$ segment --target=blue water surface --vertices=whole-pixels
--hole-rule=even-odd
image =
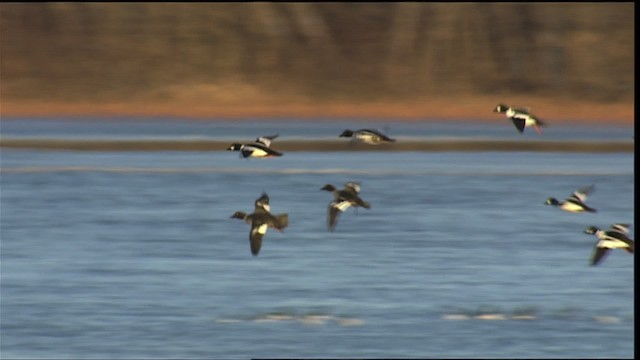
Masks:
[[[272,357],[295,358],[631,358],[634,354],[634,257],[616,249],[597,267],[588,266],[595,238],[582,232],[587,226],[607,227],[614,222],[634,223],[634,154],[493,152],[465,153],[392,152],[285,153],[282,158],[242,160],[233,152],[54,152],[2,149],[0,172],[1,344],[2,358],[65,358],[78,359],[185,358],[214,359]],[[289,227],[281,233],[270,229],[257,258],[249,253],[249,224],[229,217],[236,211],[252,211],[254,202],[264,190],[270,196],[272,213],[289,213]],[[328,183],[340,186],[347,181],[361,181],[361,196],[372,204],[371,209],[347,210],[332,234],[326,228],[326,211],[332,195],[319,189]],[[595,191],[586,201],[599,212],[574,215],[543,204],[547,197],[565,198],[575,189],[595,183]],[[242,125],[230,135],[253,135]],[[41,129],[32,129],[47,138],[56,135]],[[262,132],[279,131],[279,122]]]

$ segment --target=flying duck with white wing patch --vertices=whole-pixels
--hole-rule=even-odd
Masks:
[[[353,182],[347,182],[343,190],[339,190],[330,184],[326,184],[321,190],[330,191],[333,195],[333,199],[328,207],[327,224],[329,231],[333,232],[335,228],[340,213],[343,212],[350,207],[355,207],[353,208],[362,207],[368,209],[371,207],[370,203],[363,200],[359,197],[360,186],[359,183]]]
[[[230,217],[242,220],[251,225],[250,236],[249,234],[251,252],[255,257],[259,254],[262,244],[262,240],[269,227],[273,228],[281,232],[288,226],[288,214],[285,213],[274,215],[270,213],[269,198],[267,194],[263,193],[255,202],[255,211],[251,214],[246,214],[245,212],[237,211]]]
[[[258,137],[254,143],[246,144],[234,143],[230,145],[227,149],[229,151],[240,151],[240,157],[246,159],[250,157],[259,158],[281,157],[283,154],[279,152],[274,150],[270,147],[272,140],[278,137],[277,133],[276,135]]]
[[[378,145],[378,144],[395,142],[395,139],[390,138],[378,130],[368,129],[362,129],[354,131],[348,129],[343,131],[339,137],[351,137],[353,142],[357,142],[369,144],[374,145]]]
[[[546,200],[545,205],[551,205],[559,208],[565,211],[570,212],[576,213],[585,212],[590,212],[594,213],[598,211],[597,210],[586,205],[585,202],[587,196],[593,192],[595,188],[594,185],[592,185],[579,189],[573,192],[572,195],[567,198],[563,201],[559,201],[555,198],[551,197]]]
[[[530,113],[530,109],[526,108],[518,108],[510,107],[503,104],[499,104],[494,108],[494,112],[500,113],[504,113],[513,123],[517,130],[521,133],[524,131],[525,127],[533,127],[538,134],[542,134],[540,128],[548,125]]]
[[[629,253],[633,254],[635,249],[635,244],[634,240],[629,238],[628,235],[630,224],[623,224],[617,223],[612,225],[609,230],[604,231],[594,226],[587,227],[584,232],[591,235],[595,235],[598,239],[594,247],[590,263],[593,266],[598,265],[611,249],[623,249]]]

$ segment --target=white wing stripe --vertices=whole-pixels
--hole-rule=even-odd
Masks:
[[[336,203],[332,206],[343,212],[352,205],[351,204],[349,201],[343,201],[339,203]]]
[[[267,224],[263,224],[257,227],[256,227],[254,231],[260,234],[265,235],[267,231],[268,227],[268,225]]]

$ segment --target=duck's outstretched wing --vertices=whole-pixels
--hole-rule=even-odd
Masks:
[[[358,196],[357,199],[357,204],[361,207],[365,208],[366,209],[370,209],[371,207],[370,203],[364,200]]]
[[[361,187],[359,182],[346,182],[344,186],[344,190],[353,192],[354,194],[358,194],[360,191]]]
[[[333,231],[337,223],[340,213],[344,211],[351,206],[351,202],[343,199],[338,199],[331,202],[328,207],[327,224],[329,231]]]
[[[283,231],[288,225],[289,224],[288,219],[288,213],[281,213],[283,214],[273,215],[270,214],[268,225],[274,228],[279,231]]]
[[[255,213],[265,213],[263,212],[269,213],[270,211],[269,197],[264,191],[259,198],[255,201],[254,205],[254,209]]]
[[[572,195],[567,199],[572,199],[570,198],[576,199],[581,202],[582,202],[586,201],[587,197],[595,190],[595,186],[594,185],[590,185],[585,187],[584,187],[573,192]]]
[[[339,192],[339,195],[338,200],[341,201],[345,201],[350,203],[351,205],[363,207],[367,209],[371,208],[370,207],[370,203],[365,201],[356,194],[351,191],[344,191],[344,190]]]
[[[250,246],[252,255],[256,256],[258,255],[262,245],[262,240],[267,231],[268,227],[267,224],[256,222],[255,219],[252,223],[250,233]]]
[[[631,253],[634,253],[635,244],[634,240],[628,237],[628,224],[613,224],[609,230],[609,231],[605,232],[605,240],[612,240],[625,243],[627,246],[622,248]]]
[[[600,247],[596,244],[593,251],[591,259],[590,265],[594,266],[599,264],[609,252],[610,251],[609,249],[604,247]]]
[[[517,130],[521,133],[524,131],[525,125],[525,118],[515,115],[512,117],[510,117],[510,119],[513,123]]]
[[[339,216],[340,212],[341,212],[337,206],[337,202],[333,202],[329,205],[327,215],[327,225],[329,232],[333,232],[337,223]]]
[[[273,140],[279,136],[279,134],[274,134],[276,135],[266,136],[262,136],[257,138],[255,142],[260,143],[267,147],[270,147],[272,140]]]
[[[382,141],[391,142],[395,142],[396,140],[391,138],[383,133],[382,130],[376,129],[363,129],[363,131],[368,132],[379,138],[381,142]]]
[[[613,231],[618,232],[623,234],[626,235],[629,233],[630,224],[616,223],[617,224],[612,224],[610,228],[612,232]]]
[[[250,146],[244,146],[240,151],[240,157],[246,159],[252,156],[255,150],[255,148]]]

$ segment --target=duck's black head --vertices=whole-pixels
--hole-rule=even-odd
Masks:
[[[559,201],[556,199],[552,197],[551,197],[546,200],[545,205],[552,205],[556,206],[559,205]]]
[[[508,106],[502,103],[500,103],[495,107],[493,111],[496,112],[501,113],[505,113],[509,108]]]
[[[593,235],[594,234],[598,231],[600,230],[600,229],[594,226],[591,226],[587,228],[583,231],[587,234]]]
[[[344,130],[340,136],[338,137],[352,137],[353,133],[353,131],[351,130]]]
[[[330,184],[326,184],[325,186],[320,189],[321,190],[329,191],[333,192],[333,191],[337,190],[334,186]]]
[[[226,149],[229,151],[237,151],[241,150],[242,144],[237,143],[233,143]]]
[[[247,214],[243,212],[239,211],[235,212],[230,218],[235,218],[244,220],[246,218]]]

